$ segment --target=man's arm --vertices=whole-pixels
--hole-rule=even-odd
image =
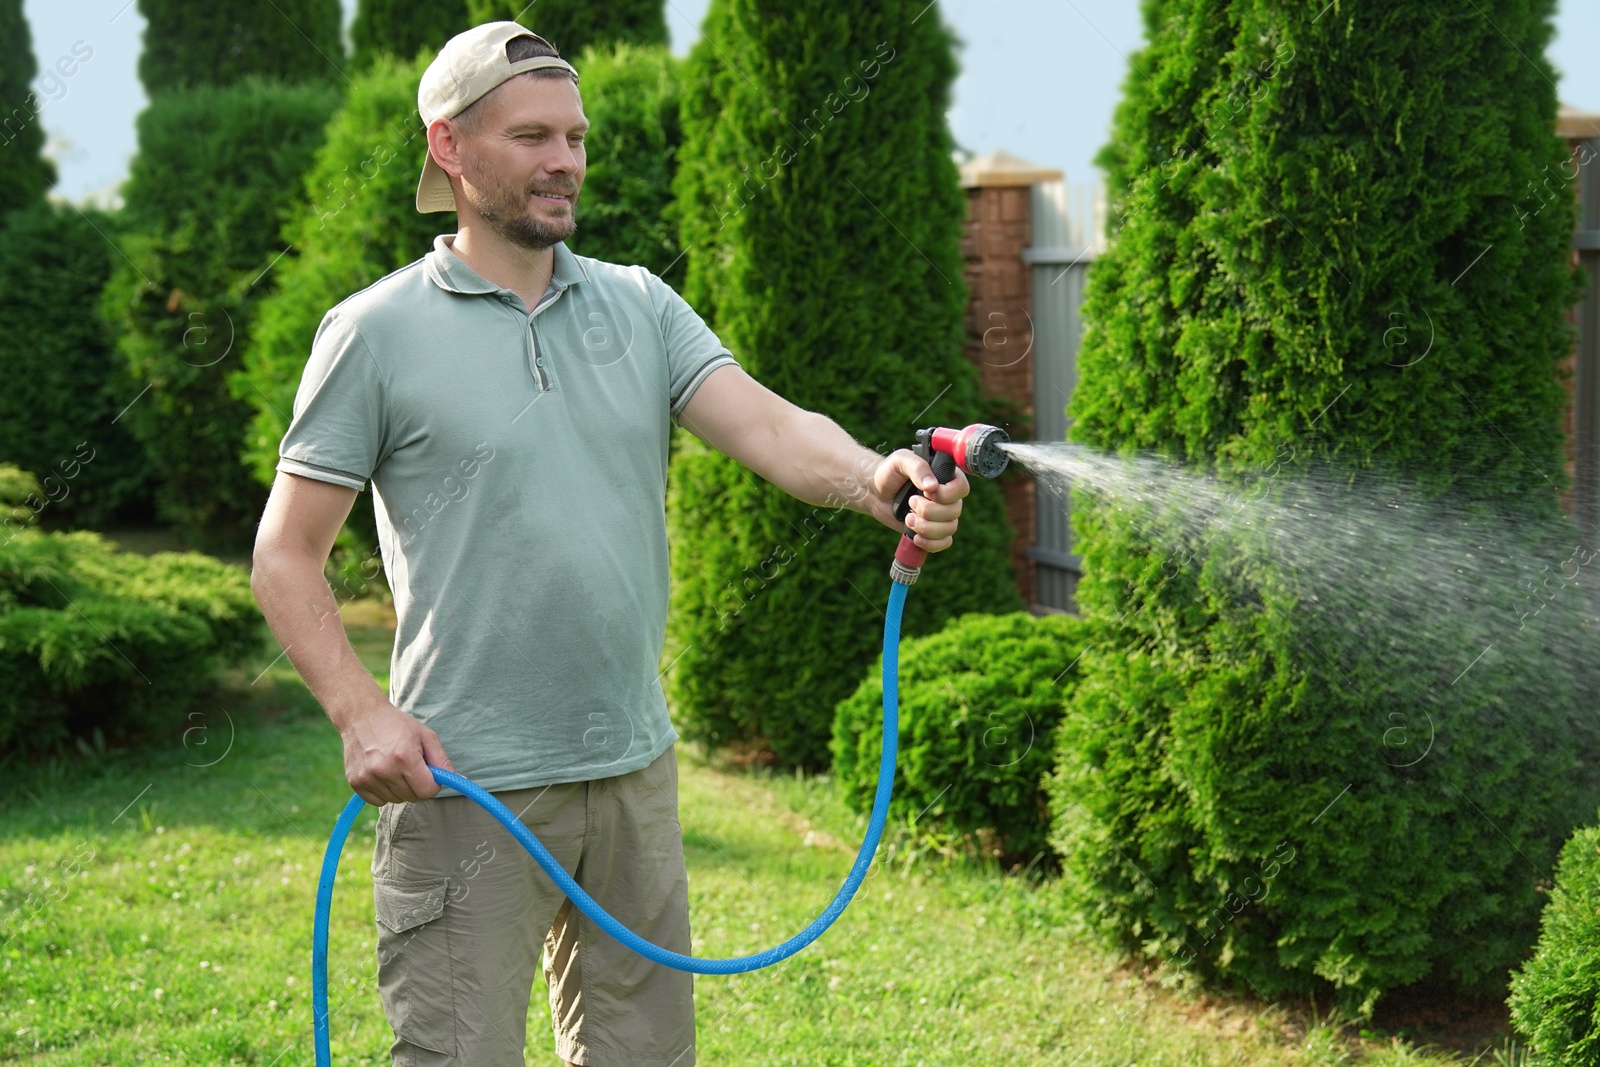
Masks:
[[[356,792],[372,804],[425,799],[440,791],[426,767],[430,764],[453,770],[434,731],[393,706],[358,658],[348,640],[338,612],[338,602],[324,576],[324,564],[357,494],[355,489],[279,471],[266,506],[255,545],[250,585],[277,641],[327,713],[343,740],[347,781]]]
[[[807,503],[850,507],[901,533],[905,528],[892,517],[892,502],[897,490],[908,480],[914,480],[924,496],[911,498],[912,514],[906,519],[918,546],[931,552],[950,548],[969,483],[959,467],[952,481],[939,485],[928,463],[905,447],[883,456],[857,443],[836,423],[822,414],[801,409],[759,383],[740,367],[730,364],[710,372],[679,415],[680,424],[706,443]]]

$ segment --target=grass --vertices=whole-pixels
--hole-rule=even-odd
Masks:
[[[0,796],[0,1059],[46,1066],[151,1062],[282,1065],[311,1063],[309,946],[316,874],[332,820],[347,797],[338,739],[285,661],[267,666],[275,647],[167,744],[31,769]],[[1297,1008],[1214,999],[1167,989],[1073,934],[1044,885],[910,850],[903,836],[885,850],[852,905],[818,942],[776,967],[741,976],[696,978],[698,1060],[701,1064],[912,1065],[1026,1064],[1113,1065],[1443,1064],[1453,1057],[1393,1041],[1360,1039],[1353,1029]],[[733,769],[680,745],[680,807],[689,872],[694,949],[701,956],[739,955],[779,943],[810,921],[844,880],[865,823],[840,803],[830,780]],[[387,1065],[388,1030],[376,990],[369,862],[376,808],[363,817],[341,863],[329,947],[335,1063]],[[368,603],[345,610],[353,642],[380,681],[385,681],[392,618]],[[555,1064],[542,989],[532,996],[527,1063]]]

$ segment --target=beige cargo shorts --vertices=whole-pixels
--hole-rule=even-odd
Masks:
[[[576,909],[520,844],[473,801],[460,795],[381,807],[373,855],[380,995],[395,1037],[390,1053],[395,1067],[522,1067],[533,980],[541,968],[547,985],[557,1056],[588,1067],[690,1067],[696,1062],[693,975],[653,963],[624,947]],[[644,769],[608,778],[495,793],[591,897],[629,929],[657,945],[686,954],[691,953],[685,865],[677,809],[677,760],[671,747]]]

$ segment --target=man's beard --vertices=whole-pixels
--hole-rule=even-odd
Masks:
[[[570,237],[576,230],[575,218],[577,189],[573,184],[560,184],[547,188],[518,189],[506,183],[493,185],[487,197],[480,191],[483,187],[464,186],[467,198],[472,207],[500,236],[517,245],[534,250],[542,250]],[[568,218],[562,222],[550,223],[530,215],[528,197],[539,192],[570,197]]]

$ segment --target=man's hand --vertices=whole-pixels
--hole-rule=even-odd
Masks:
[[[881,521],[897,531],[904,532],[892,515],[892,505],[895,495],[908,480],[920,489],[922,495],[911,495],[905,524],[914,534],[913,543],[929,552],[943,551],[951,546],[962,508],[962,500],[970,493],[970,483],[958,466],[954,476],[947,484],[938,482],[929,464],[909,449],[901,448],[883,458],[872,475],[873,492],[884,502]]]
[[[384,699],[348,719],[341,733],[344,744],[346,778],[353,790],[373,805],[429,799],[441,790],[428,769],[429,765],[454,770],[436,733]]]

